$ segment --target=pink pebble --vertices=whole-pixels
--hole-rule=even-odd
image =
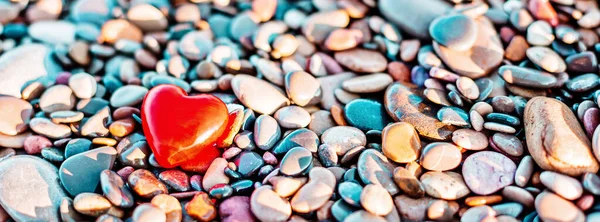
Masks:
[[[37,154],[41,153],[42,149],[49,147],[53,145],[51,141],[45,137],[41,136],[34,135],[34,136],[27,137],[24,142],[24,150],[29,154]]]

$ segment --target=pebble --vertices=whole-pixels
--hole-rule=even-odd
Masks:
[[[566,71],[567,66],[564,60],[555,52],[551,49],[546,47],[534,46],[536,47],[531,47],[526,50],[526,54],[529,59],[536,65],[544,70],[548,72],[554,73],[558,73]]]
[[[30,136],[25,139],[24,144],[24,149],[27,154],[37,154],[41,153],[41,150],[45,148],[50,147],[54,144],[48,139],[44,137],[40,136]]]
[[[472,192],[481,195],[488,195],[497,191],[508,185],[512,184],[516,169],[516,165],[507,157],[499,153],[488,151],[480,151],[466,158],[463,164],[462,172],[466,183]]]
[[[399,195],[394,198],[394,202],[401,216],[402,220],[423,221],[427,219],[427,210],[429,205],[434,199],[430,197],[426,197],[415,199],[409,197],[405,195]]]
[[[529,47],[529,45],[524,37],[520,35],[515,35],[510,41],[506,49],[504,57],[513,62],[518,62],[523,60],[527,57],[526,52]]]
[[[279,176],[276,176],[269,178],[268,181],[273,187],[273,191],[277,193],[279,196],[284,197],[289,197],[293,195],[307,182],[307,178],[305,177],[296,177],[298,178]]]
[[[382,91],[387,88],[387,86],[391,84],[393,80],[391,76],[385,73],[375,73],[373,74],[365,75],[356,77],[343,81],[342,88],[347,91],[353,93],[373,93]]]
[[[394,165],[382,154],[378,151],[373,149],[367,149],[362,152],[359,157],[357,165],[358,174],[361,180],[365,184],[377,184],[382,186],[392,195],[398,194],[399,190],[393,179],[393,175]]]
[[[436,140],[450,140],[454,127],[443,123],[436,119],[432,110],[435,110],[425,103],[423,98],[419,96],[420,94],[414,85],[407,83],[393,83],[386,91],[384,100],[386,110],[391,117],[396,121],[407,122],[414,126],[418,133],[423,137]]]
[[[324,43],[326,48],[332,51],[341,51],[351,49],[357,46],[361,41],[363,37],[363,33],[359,30],[355,29],[336,29],[329,34],[326,39]]]
[[[462,148],[470,150],[482,150],[488,147],[489,144],[487,136],[483,133],[474,130],[468,129],[460,129],[453,132],[452,141],[457,145]]]
[[[538,20],[530,24],[527,29],[527,33],[526,38],[528,43],[535,46],[546,46],[550,45],[555,38],[553,34],[552,26],[547,22],[542,20]]]
[[[111,106],[115,107],[119,107],[134,106],[140,104],[145,96],[148,92],[148,89],[144,87],[135,85],[129,85],[122,87],[118,88],[112,95],[110,101]]]
[[[105,107],[92,116],[82,125],[80,129],[80,133],[82,136],[99,137],[107,136],[109,133],[109,129],[105,126],[105,122],[111,122],[111,116],[109,107]]]
[[[306,172],[312,165],[312,153],[306,149],[302,147],[296,147],[288,151],[281,161],[280,166],[280,172],[285,175],[291,176],[295,176]]]
[[[253,222],[257,220],[253,214],[252,215],[250,203],[250,198],[245,196],[233,196],[226,199],[219,205],[219,211],[220,219],[225,222],[244,221]]]
[[[281,127],[292,129],[302,128],[308,126],[311,120],[310,115],[304,108],[297,106],[291,105],[293,106],[286,106],[281,108],[275,112],[274,117],[277,121]]]
[[[359,72],[372,73],[381,72],[385,70],[387,66],[387,60],[380,52],[363,49],[356,48],[354,49],[348,50],[334,53],[334,57],[337,62],[351,70],[355,72]]]
[[[360,207],[361,205],[360,199],[362,195],[363,187],[357,183],[351,182],[346,181],[339,184],[338,188],[338,192],[340,196],[346,203],[356,207]]]
[[[474,100],[478,98],[479,98],[480,94],[479,89],[475,82],[471,79],[467,77],[461,77],[456,80],[456,86],[459,92],[463,95],[469,99]]]
[[[590,90],[598,86],[599,82],[598,83],[599,78],[598,76],[592,73],[588,73],[590,74],[584,74],[573,78],[568,80],[565,84],[566,88],[573,92],[585,92]]]
[[[402,191],[407,195],[413,198],[420,198],[424,196],[425,192],[424,187],[415,175],[407,169],[403,167],[395,167],[393,174],[393,178],[395,182]]]
[[[452,201],[438,200],[433,200],[435,201],[431,201],[431,203],[427,209],[427,217],[428,217],[433,220],[445,220],[443,221],[451,220],[454,216],[458,210],[458,206],[459,207],[457,203]]]
[[[538,215],[540,219],[546,221],[550,221],[554,220],[558,221],[562,220],[567,221],[584,221],[585,217],[582,211],[575,205],[569,201],[566,200],[557,195],[547,191],[544,191],[538,195],[535,199],[535,208]]]
[[[474,45],[477,38],[477,25],[473,19],[463,14],[453,14],[455,15],[441,16],[432,21],[429,27],[429,33],[433,40],[453,50],[460,51],[468,50]]]
[[[234,159],[234,162],[237,167],[237,172],[241,174],[241,176],[247,178],[251,176],[257,172],[264,164],[265,162],[261,157],[261,156],[254,152],[250,151],[245,151],[241,153]]]
[[[458,51],[444,46],[434,41],[433,43],[433,47],[436,53],[445,64],[451,69],[464,76],[472,78],[479,78],[485,76],[500,65],[504,56],[504,49],[493,25],[486,17],[481,17],[475,20],[477,29],[476,33],[477,33],[475,42],[472,47],[467,50]]]
[[[59,175],[61,183],[70,195],[75,196],[81,193],[95,191],[100,182],[100,177],[97,176],[104,170],[111,169],[116,158],[117,153],[115,149],[111,147],[101,147],[71,156],[62,163],[59,170]]]
[[[113,207],[109,201],[100,194],[85,192],[87,193],[82,193],[76,196],[73,201],[73,206],[76,211],[80,213],[88,216],[97,217],[103,214],[110,214],[114,216],[121,217],[123,213],[122,210]]]
[[[296,105],[301,106],[305,106],[319,100],[322,95],[322,91],[318,80],[308,73],[301,71],[297,71],[295,72],[291,72],[285,75],[285,84],[286,92],[288,96]]]
[[[419,137],[415,129],[411,124],[403,122],[391,124],[385,127],[382,132],[382,151],[385,156],[391,160],[395,162],[401,163],[405,163],[410,162],[415,160],[419,157],[421,148],[421,142]]]
[[[377,130],[381,131],[387,125],[392,121],[388,116],[382,104],[378,102],[372,100],[362,99],[356,99],[347,104],[344,108],[344,113],[347,123],[359,129],[364,131],[373,130]]]
[[[321,110],[311,113],[311,121],[308,126],[308,130],[309,129],[314,132],[319,136],[320,136],[328,129],[333,127],[337,125],[334,120],[331,113],[328,111],[322,110]]]
[[[325,11],[317,12],[312,14],[307,17],[302,25],[302,32],[308,41],[318,43],[323,43],[329,33],[338,28],[346,27],[349,23],[349,16],[347,12],[343,10],[332,10],[330,11]]]
[[[426,88],[423,93],[426,98],[433,103],[445,106],[451,106],[451,105],[450,101],[446,98],[446,95],[444,91],[438,89],[430,88]]]
[[[267,150],[274,146],[276,142],[280,139],[281,135],[281,131],[280,127],[277,122],[277,120],[272,117],[268,115],[260,115],[256,120],[254,124],[254,132],[253,134],[255,143],[260,149]]]
[[[230,180],[224,173],[224,169],[227,168],[228,163],[226,159],[220,158],[215,158],[217,159],[213,160],[206,172],[203,178],[202,182],[202,186],[204,190],[208,190],[214,186],[218,184],[228,184]]]
[[[44,43],[51,44],[69,44],[75,42],[75,24],[65,21],[52,21],[38,21],[31,24],[28,28],[28,33],[32,38]]]
[[[412,35],[421,39],[426,39],[430,37],[429,34],[428,29],[433,20],[437,17],[443,14],[450,9],[450,5],[443,1],[439,0],[430,0],[418,3],[408,0],[395,1],[393,0],[384,0],[377,4],[379,9],[385,18],[391,22],[399,26],[402,30],[407,32]]]
[[[583,175],[582,182],[583,188],[587,191],[595,195],[597,195],[599,192],[600,194],[600,177],[597,176],[597,175],[590,173],[586,173]]]
[[[523,187],[528,183],[532,176],[534,168],[534,162],[531,156],[527,155],[527,156],[523,157],[517,168],[515,172],[515,176],[514,181],[517,186]]]
[[[76,100],[72,90],[68,86],[64,85],[55,85],[45,90],[40,99],[39,104],[40,108],[46,113],[50,113],[58,111],[64,111],[71,110],[75,105]]]
[[[99,37],[101,41],[110,44],[114,44],[119,40],[124,39],[131,40],[135,42],[141,42],[143,35],[142,30],[135,25],[124,19],[113,19],[115,20],[110,20],[106,22],[102,25],[101,32],[101,36]]]
[[[581,184],[577,179],[558,173],[550,171],[545,171],[540,174],[540,180],[542,184],[549,189],[560,196],[568,200],[574,200],[580,197],[583,193],[583,188]]]
[[[289,105],[289,101],[285,95],[276,87],[264,81],[251,76],[242,74],[243,75],[236,75],[231,82],[232,88],[235,94],[245,106],[246,106],[261,114],[273,114],[275,111],[284,106]]]
[[[168,194],[167,187],[154,176],[150,171],[143,169],[137,169],[129,175],[127,179],[127,183],[132,190],[139,196],[143,198],[150,199],[160,194]]]
[[[327,130],[322,134],[321,139],[323,144],[327,144],[333,147],[336,151],[338,155],[343,155],[353,148],[360,146],[366,146],[367,142],[366,135],[360,130],[356,128],[347,126],[336,126]]]
[[[212,202],[206,193],[201,192],[195,195],[189,202],[185,204],[185,211],[188,215],[197,220],[202,221],[211,221],[216,218],[217,214],[217,210]]]
[[[71,76],[68,83],[76,97],[82,99],[89,99],[93,97],[96,93],[97,89],[97,84],[95,79],[92,75],[85,73],[79,73]]]
[[[496,133],[492,136],[491,140],[495,146],[505,153],[517,157],[523,155],[524,149],[523,145],[520,140],[516,137],[512,135],[501,133]]]
[[[380,216],[378,216],[367,211],[361,210],[359,210],[354,212],[347,216],[344,220],[346,222],[358,222],[363,221],[382,222],[387,221],[386,219]]]
[[[430,171],[424,174],[419,178],[427,194],[432,197],[447,200],[454,200],[459,199],[464,197],[470,193],[469,189],[463,180],[463,178],[460,174],[450,171],[444,172],[434,171]]]
[[[82,112],[72,111],[58,111],[50,114],[50,117],[54,123],[73,123],[81,121],[84,117],[84,115]]]
[[[297,191],[290,201],[293,212],[303,213],[307,213],[318,210],[321,207],[330,199],[334,192],[336,181],[335,177],[331,171],[321,167],[314,167],[309,174],[309,181]]]
[[[108,170],[103,170],[100,174],[100,182],[102,191],[104,195],[110,202],[116,206],[125,208],[129,208],[133,206],[134,202],[134,198],[129,188],[125,186],[125,182],[123,180],[119,175],[112,171]]]
[[[551,170],[571,176],[579,176],[586,172],[597,173],[599,166],[591,151],[591,144],[573,113],[566,105],[559,101],[551,98],[541,97],[535,97],[528,102],[525,109],[524,120],[524,126],[526,137],[527,147],[536,164],[545,170]],[[549,144],[551,148],[547,147]]]
[[[439,120],[443,123],[458,126],[469,126],[470,123],[469,119],[469,115],[463,110],[459,108],[455,107],[443,107],[438,111],[437,116],[438,120]]]
[[[423,150],[419,162],[423,168],[430,170],[439,171],[444,171],[451,170],[455,168],[460,164],[462,159],[462,155],[459,148],[454,145],[450,143],[442,142],[435,142],[427,145]]]
[[[5,159],[0,162],[0,203],[4,211],[14,220],[31,221],[29,220],[56,221],[59,217],[59,207],[63,198],[68,198],[66,194],[59,183],[57,168],[49,163],[37,157],[20,155]],[[38,189],[41,187],[45,187],[45,189]]]
[[[281,197],[276,193],[268,186],[261,186],[255,190],[252,194],[250,198],[250,207],[253,214],[261,221],[285,221],[291,216],[292,210],[290,203],[285,199]]]
[[[388,192],[382,186],[375,184],[370,184],[365,186],[360,195],[360,202],[363,208],[369,212],[376,215],[384,216],[390,213],[394,207],[392,198]]]
[[[491,122],[487,122],[483,124],[483,127],[488,130],[511,134],[516,133],[516,129],[510,126],[509,126],[502,124]]]
[[[168,170],[161,172],[158,176],[158,178],[166,185],[176,191],[183,192],[188,191],[190,188],[189,179],[186,173],[182,171],[178,170]]]
[[[60,124],[54,124],[50,119],[36,117],[30,120],[29,125],[32,130],[37,133],[51,139],[57,139],[69,137],[72,133],[70,128],[68,126]]]
[[[164,211],[150,203],[143,203],[145,204],[141,204],[136,207],[132,214],[132,221],[140,221],[138,222],[145,221],[153,220],[160,221],[166,221],[166,216]]]
[[[536,70],[532,69],[509,65],[501,66],[499,70],[500,75],[507,83],[514,84],[518,86],[537,88],[543,89],[550,88],[554,87],[557,83],[557,78],[551,74]]]
[[[301,128],[293,131],[283,138],[272,150],[273,154],[278,156],[282,156],[286,153],[293,148],[298,147],[302,147],[308,150],[313,153],[317,153],[319,143],[319,139],[317,135],[313,132],[305,128]]]
[[[491,221],[495,220],[496,215],[496,211],[490,207],[486,205],[482,205],[482,206],[473,207],[464,212],[462,216],[460,221],[462,222],[475,221],[486,221],[491,220]]]
[[[565,60],[567,64],[567,70],[571,72],[588,73],[593,72],[595,72],[599,69],[597,67],[598,63],[597,58],[594,53],[590,52],[582,52],[580,53],[573,54],[569,56],[568,56]]]
[[[7,96],[3,97],[0,97],[0,133],[11,136],[13,136],[23,132],[26,130],[34,110],[32,106],[27,102],[23,100],[12,97]]]
[[[502,195],[505,199],[518,202],[519,203],[525,206],[530,208],[534,206],[534,196],[528,191],[522,188],[514,186],[506,186],[502,191]]]
[[[344,81],[352,78],[356,76],[356,74],[349,72],[341,73],[335,75],[325,76],[317,78],[321,86],[322,92],[321,105],[325,110],[330,110],[332,106],[337,105],[342,105],[337,100],[333,92],[337,89],[341,88]]]

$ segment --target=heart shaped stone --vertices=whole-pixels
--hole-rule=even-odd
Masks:
[[[160,85],[150,90],[144,99],[142,106],[142,123],[144,133],[158,163],[165,168],[171,168],[181,165],[185,165],[205,166],[209,166],[213,159],[220,155],[220,151],[216,145],[228,127],[229,117],[226,105],[217,97],[207,94],[190,96],[181,88],[171,85]]]

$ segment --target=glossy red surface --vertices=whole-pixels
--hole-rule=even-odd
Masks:
[[[144,99],[141,110],[144,133],[158,163],[165,168],[172,168],[180,165],[195,166],[194,169],[208,168],[213,159],[220,156],[220,151],[215,145],[226,129],[229,122],[229,114],[226,106],[219,98],[206,94],[188,96],[186,92],[180,88],[172,85],[160,85],[150,90]]]

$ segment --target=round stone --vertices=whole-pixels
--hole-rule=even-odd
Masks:
[[[281,161],[280,168],[280,172],[285,175],[292,176],[298,175],[304,172],[312,166],[312,153],[306,149],[302,147],[297,147],[288,151]]]
[[[466,77],[461,77],[456,80],[456,86],[459,92],[464,96],[469,99],[474,100],[478,98],[479,98],[480,94],[479,89],[475,82],[470,78]]]
[[[421,142],[418,134],[415,129],[411,124],[404,122],[399,122],[388,125],[384,128],[382,132],[382,151],[385,156],[391,160],[395,162],[402,163],[406,163],[414,161],[418,158],[421,151]]]
[[[7,135],[13,136],[18,134],[24,132],[28,127],[29,122],[34,111],[32,105],[25,101],[14,97],[8,96],[0,97],[0,133]]]
[[[372,74],[366,75],[356,77],[346,80],[342,83],[342,88],[348,92],[357,93],[372,93],[379,92],[385,90],[387,86],[391,84],[393,80],[391,76],[385,73],[376,73]]]
[[[307,213],[315,211],[323,206],[331,197],[334,192],[336,181],[336,179],[333,173],[325,168],[321,167],[316,167],[310,170],[309,177],[309,182],[303,186],[298,191],[291,200],[290,202],[292,209],[296,212],[303,213]]]
[[[356,99],[347,104],[344,109],[345,120],[351,125],[359,129],[364,131],[373,130],[377,130],[381,131],[387,125],[392,121],[388,116],[382,104],[378,102],[372,100],[362,99]]]
[[[538,194],[535,200],[535,208],[538,215],[540,219],[546,221],[550,221],[554,220],[558,221],[562,220],[567,221],[585,221],[585,216],[581,210],[574,204],[564,199],[557,195],[547,191]]]
[[[358,174],[361,180],[365,184],[377,184],[382,186],[392,195],[398,194],[399,190],[393,179],[393,173],[394,167],[385,156],[376,150],[372,149],[367,149],[362,152],[359,156],[357,166]]]
[[[203,178],[202,183],[202,187],[207,191],[211,189],[214,186],[218,184],[228,184],[229,182],[229,177],[224,173],[224,169],[228,167],[228,161],[222,158],[215,158],[217,159],[213,160],[206,172]]]
[[[231,82],[232,88],[235,94],[245,106],[246,106],[261,114],[272,114],[281,107],[289,105],[289,101],[285,95],[279,89],[265,81],[249,75],[240,74],[242,75],[236,75]]]
[[[302,128],[308,126],[311,120],[310,115],[304,108],[297,106],[286,106],[281,108],[275,112],[274,117],[277,121],[279,125],[285,128],[292,129]]]
[[[508,185],[512,184],[516,169],[516,166],[512,160],[502,154],[490,151],[481,151],[471,155],[464,160],[462,171],[466,183],[472,192],[481,195],[488,195],[493,193]]]
[[[111,106],[116,107],[134,106],[140,104],[145,96],[148,92],[148,89],[144,87],[135,85],[128,85],[117,89],[112,95],[110,99]]]
[[[146,221],[153,220],[162,221],[166,221],[166,217],[165,212],[161,209],[149,203],[143,203],[145,204],[141,204],[136,207],[132,214],[132,220],[135,221]]]
[[[100,175],[102,171],[112,168],[118,152],[112,147],[105,146],[87,151],[73,156],[65,160],[60,167],[59,172],[60,180],[66,191],[73,196],[86,192],[94,192],[100,183]]]
[[[71,76],[68,83],[76,97],[80,98],[81,99],[89,99],[93,97],[96,93],[97,89],[97,85],[96,80],[92,75],[85,73],[79,73]]]
[[[462,159],[462,155],[459,148],[454,145],[450,143],[442,142],[435,142],[427,145],[423,150],[419,161],[422,167],[429,170],[442,171],[451,170],[455,168],[460,164]]]
[[[564,60],[555,52],[551,49],[546,47],[535,46],[537,47],[531,47],[526,50],[526,54],[529,59],[535,64],[539,67],[546,71],[553,73],[558,73],[566,71],[567,66]]]
[[[128,10],[127,15],[128,20],[135,25],[145,32],[160,31],[166,29],[168,25],[168,20],[161,11],[157,8],[149,4],[138,4],[133,6]]]
[[[315,100],[320,100],[322,92],[319,82],[311,75],[303,71],[298,71],[294,72],[291,72],[285,75],[285,83],[286,91],[288,96],[295,104],[299,106],[303,106],[307,105]]]
[[[268,186],[261,186],[255,190],[252,194],[250,198],[250,207],[252,212],[259,220],[264,221],[285,221],[291,216],[292,210],[289,202],[285,199],[281,197],[276,193]]]
[[[550,171],[545,171],[540,174],[540,180],[543,185],[555,193],[568,200],[574,200],[580,197],[583,193],[583,188],[580,182],[576,179],[569,176],[554,172]]]
[[[127,182],[130,188],[140,197],[150,199],[157,195],[162,194],[168,194],[167,187],[154,176],[150,171],[143,169],[138,169],[131,173],[127,178]]]
[[[367,142],[366,135],[360,130],[356,128],[347,126],[335,126],[325,131],[321,137],[322,143],[327,144],[333,147],[336,151],[338,155],[343,155],[347,153],[351,149],[360,146],[365,146]]]
[[[267,150],[274,146],[276,142],[280,139],[281,135],[281,130],[278,124],[276,119],[268,115],[262,115],[255,119],[254,128],[254,132],[253,134],[255,143],[260,149]]]
[[[361,205],[360,199],[362,195],[361,194],[363,190],[363,187],[356,183],[352,182],[343,182],[339,184],[338,188],[338,192],[343,200],[348,204],[349,204],[353,206],[360,207]]]
[[[348,50],[334,53],[334,57],[337,62],[351,70],[355,72],[361,72],[372,73],[381,72],[385,70],[387,66],[387,60],[380,52],[364,49],[355,48],[355,49]]]
[[[394,207],[394,205],[391,197],[387,190],[385,190],[382,186],[375,184],[369,184],[364,187],[360,196],[360,202],[363,208],[369,212],[380,216],[384,216],[390,213]]]
[[[433,171],[429,171],[421,176],[420,179],[424,187],[427,194],[432,197],[447,200],[454,200],[462,198],[469,194],[470,192],[469,188],[466,186],[462,176],[460,174],[450,171],[445,172]]]
[[[482,150],[488,147],[489,144],[487,136],[483,133],[474,130],[468,129],[460,129],[453,132],[452,141],[457,145],[462,148],[470,150]]]
[[[76,100],[72,90],[68,86],[64,85],[55,85],[45,90],[40,99],[39,105],[42,110],[47,113],[51,113],[56,111],[60,111],[71,110],[75,105]]]
[[[100,173],[100,180],[101,188],[103,192],[105,197],[113,204],[120,207],[127,208],[132,207],[134,203],[134,198],[131,192],[123,180],[119,175],[112,171],[108,170],[105,170]]]
[[[501,133],[495,133],[491,138],[494,145],[505,153],[510,155],[513,156],[520,156],[524,153],[524,148],[520,140],[515,136],[507,134]]]
[[[68,137],[72,134],[71,130],[68,125],[56,124],[50,120],[45,118],[40,118],[36,117],[31,120],[29,124],[30,127],[34,132],[44,136],[51,139],[59,139]]]
[[[453,50],[462,51],[470,49],[474,44],[477,39],[477,23],[471,18],[462,14],[452,14],[454,15],[441,16],[432,21],[429,27],[429,33],[435,41]]]

